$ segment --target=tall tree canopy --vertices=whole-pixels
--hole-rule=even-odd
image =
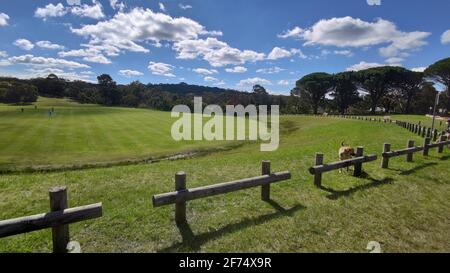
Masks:
[[[348,107],[357,102],[359,98],[356,86],[353,81],[353,72],[344,72],[333,75],[332,87],[332,91],[331,95],[334,99],[336,106],[341,114],[344,114],[348,108]]]
[[[380,105],[381,99],[387,95],[389,91],[393,86],[394,82],[395,72],[402,68],[398,67],[383,66],[385,67],[377,67],[359,71],[355,75],[355,81],[358,88],[363,90],[368,93],[370,100],[371,109],[371,113],[374,114],[376,110],[376,108]]]
[[[442,97],[444,102],[445,102],[445,107],[450,110],[450,58],[446,58],[436,62],[428,67],[425,71],[425,76],[431,79],[432,81],[437,82],[445,86],[446,90]]]
[[[309,100],[312,106],[314,114],[317,114],[319,106],[323,103],[326,94],[331,90],[332,86],[333,78],[331,74],[321,72],[309,74],[305,76],[296,82],[296,86],[293,90],[303,99]],[[307,96],[305,98],[301,95]]]

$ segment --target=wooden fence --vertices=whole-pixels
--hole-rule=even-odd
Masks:
[[[90,219],[97,218],[102,216],[102,203],[93,204],[71,208],[68,208],[67,192],[66,187],[56,187],[49,190],[50,202],[50,208],[51,212],[0,221],[0,238],[8,236],[15,235],[48,228],[52,228],[53,253],[63,253],[67,252],[67,247],[70,241],[69,230],[69,226],[68,224]]]
[[[270,172],[270,161],[262,161],[262,175],[257,177],[248,178],[229,182],[189,189],[186,188],[186,174],[183,172],[178,172],[175,176],[175,191],[161,194],[154,195],[152,199],[154,208],[165,205],[175,204],[175,221],[178,223],[182,223],[186,222],[186,205],[187,201],[226,193],[254,187],[261,186],[261,199],[267,202],[270,198],[270,184],[290,179],[292,174],[288,171],[273,173]]]
[[[314,183],[317,187],[321,187],[322,179],[322,173],[351,166],[354,166],[354,170],[353,175],[358,178],[362,172],[362,164],[368,162],[374,161],[377,159],[377,155],[373,155],[375,154],[364,156],[363,153],[363,147],[357,147],[356,154],[355,158],[324,164],[323,161],[324,157],[322,153],[316,153],[315,162],[315,166],[311,167],[309,171],[314,177]]]

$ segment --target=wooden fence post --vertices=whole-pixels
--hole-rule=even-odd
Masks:
[[[426,129],[427,131],[426,127],[422,127],[422,137],[424,137],[425,139],[426,133]]]
[[[362,163],[358,163],[354,165],[354,176],[357,177],[361,176],[362,168]],[[360,157],[363,156],[363,147],[359,146],[356,150],[356,157]]]
[[[439,145],[438,148],[438,153],[442,153],[444,148],[444,145]],[[444,135],[441,135],[440,138],[440,140],[438,141],[442,142],[446,140]]]
[[[429,139],[428,137],[424,139],[424,145],[423,154],[424,156],[428,156],[428,150],[429,150],[428,146],[430,143],[430,137]]]
[[[413,153],[408,153],[406,157],[406,161],[408,162],[412,162],[413,160]],[[407,148],[411,148],[414,147],[414,141],[412,140],[408,140],[407,144]]]
[[[175,222],[181,224],[186,222],[186,201],[180,201],[182,202],[177,202],[175,205]],[[186,173],[184,172],[177,172],[175,176],[175,190],[178,191],[185,191],[186,189]]]
[[[381,168],[388,168],[389,162],[389,157],[382,157],[382,161]],[[390,150],[391,146],[392,145],[388,143],[384,143],[383,149],[383,153],[391,151]]]
[[[270,199],[270,184],[266,184],[268,185],[262,185],[261,188],[261,199],[264,201],[269,201]],[[270,175],[270,168],[271,162],[269,161],[262,161],[262,175]]]
[[[53,251],[55,253],[67,253],[67,245],[70,240],[69,229],[69,225],[60,225],[62,226],[52,227],[52,231]],[[50,203],[50,207],[51,211],[58,211],[63,210],[68,208],[67,193],[67,187],[54,187],[49,190]]]
[[[438,130],[436,129],[434,129],[433,134],[433,141],[436,141],[437,139],[438,134]]]
[[[324,157],[323,153],[316,153],[315,158],[315,164],[316,166],[321,165],[323,165],[323,161]],[[321,185],[322,173],[318,173],[314,174],[314,182],[315,186],[320,187],[321,187]]]

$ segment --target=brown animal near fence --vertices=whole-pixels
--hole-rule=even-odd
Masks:
[[[270,161],[262,161],[262,175],[260,176],[233,181],[190,189],[186,188],[186,174],[183,172],[176,173],[175,178],[175,191],[161,194],[154,195],[152,199],[153,207],[159,207],[164,205],[175,204],[175,220],[178,224],[186,222],[186,205],[187,201],[236,191],[254,187],[261,186],[261,199],[264,201],[270,201],[270,184],[290,179],[291,175],[289,171],[271,173],[270,168]]]
[[[69,224],[90,219],[97,218],[102,216],[102,203],[98,203],[82,206],[72,208],[68,208],[67,191],[66,187],[54,187],[49,190],[51,212],[0,221],[0,238],[29,232],[48,228],[52,228],[53,253],[66,253],[70,247],[75,242],[70,242],[69,229]]]
[[[314,176],[314,185],[320,188],[322,187],[322,174],[334,170],[339,169],[350,166],[354,166],[353,176],[357,177],[361,176],[362,172],[362,164],[373,161],[377,160],[377,155],[372,154],[364,156],[363,153],[363,147],[357,147],[356,152],[356,157],[350,159],[324,164],[323,161],[324,158],[323,153],[316,153],[315,162],[315,166],[309,168],[309,172]]]

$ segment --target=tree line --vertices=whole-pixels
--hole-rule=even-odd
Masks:
[[[97,77],[97,83],[92,83],[81,81],[68,81],[51,74],[45,78],[38,78],[26,80],[11,78],[0,77],[0,102],[8,103],[25,104],[35,102],[38,96],[55,97],[67,97],[82,103],[92,103],[110,106],[120,106],[146,108],[169,111],[176,105],[183,104],[193,107],[193,96],[203,96],[203,104],[217,104],[223,108],[227,105],[279,105],[281,113],[288,114],[301,114],[312,113],[316,114],[322,111],[333,113],[362,114],[374,113],[378,110],[388,113],[410,113],[423,114],[429,112],[429,107],[433,105],[436,95],[435,83],[439,83],[447,89],[441,96],[439,107],[443,109],[450,109],[450,97],[449,93],[450,79],[450,58],[446,58],[431,65],[423,72],[416,72],[400,67],[387,66],[372,68],[355,72],[345,72],[330,74],[321,72],[309,74],[299,79],[289,95],[270,95],[262,85],[255,85],[252,92],[243,92],[224,88],[190,85],[185,83],[171,84],[144,84],[138,81],[134,81],[126,85],[118,85],[109,74],[103,74]]]
[[[437,83],[442,85],[445,89],[441,96],[439,107],[446,112],[450,109],[450,95],[449,91],[450,81],[450,58],[446,58],[431,65],[422,72],[416,72],[400,67],[385,66],[371,68],[355,72],[354,71],[331,74],[321,72],[308,74],[297,81],[295,88],[291,90],[291,95],[300,97],[315,115],[320,110],[333,112],[355,114],[374,113],[378,110],[387,113],[423,114],[429,112],[429,107],[433,106],[437,92],[434,86]]]

